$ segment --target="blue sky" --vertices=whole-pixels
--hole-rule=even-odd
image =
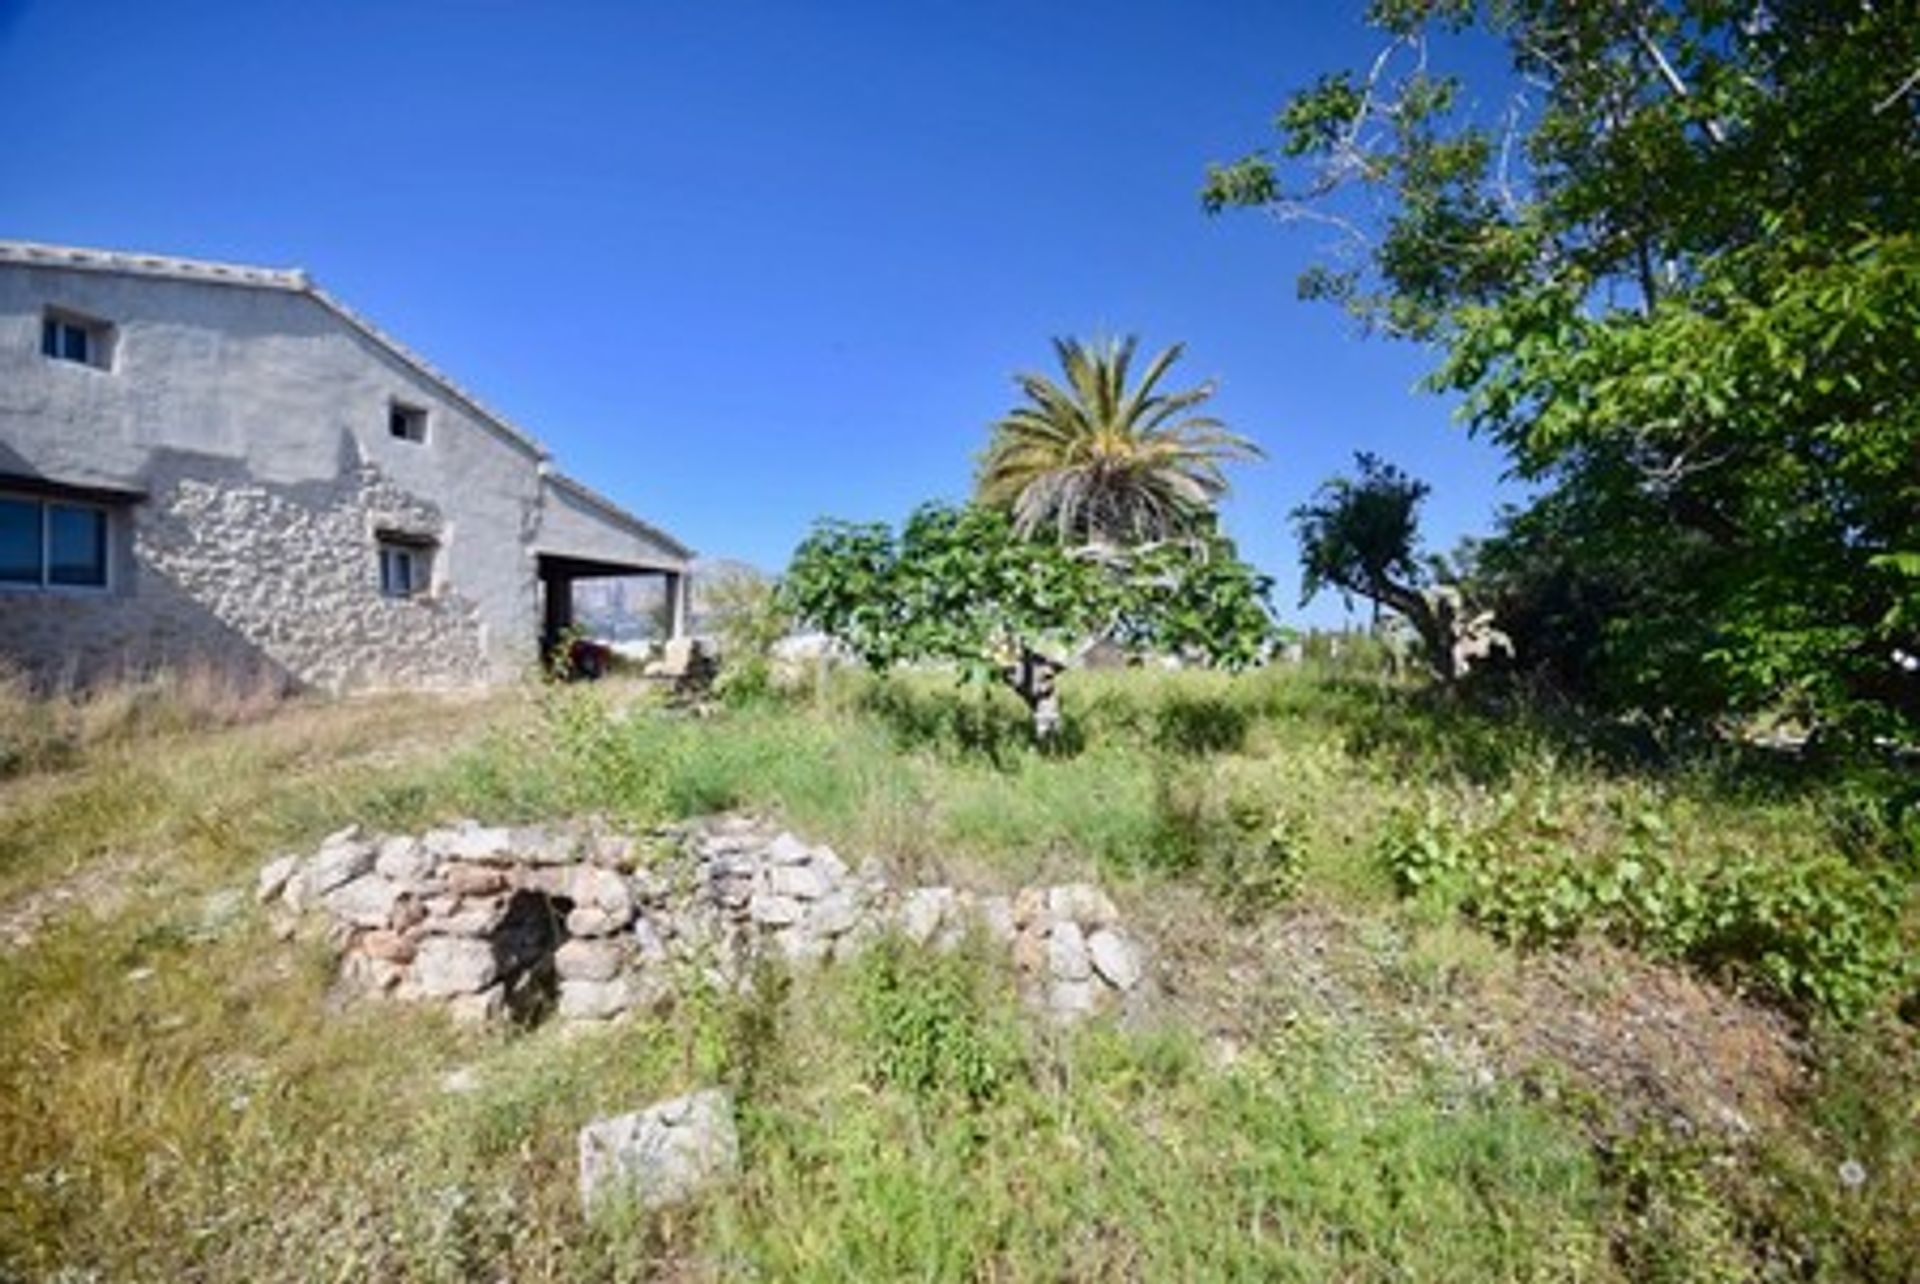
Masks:
[[[1276,578],[1282,615],[1294,623],[1337,621],[1335,599],[1298,611],[1296,553],[1285,515],[1359,448],[1380,452],[1433,484],[1426,525],[1432,547],[1485,528],[1500,497],[1501,459],[1449,421],[1446,405],[1413,389],[1427,361],[1417,349],[1361,338],[1334,308],[1295,301],[1292,279],[1323,237],[1248,214],[1209,220],[1196,202],[1204,165],[1257,145],[1286,91],[1374,52],[1353,0],[1258,4],[1094,3],[130,3],[0,0],[0,112],[12,124],[0,156],[0,236],[307,268],[326,286],[550,445],[565,468],[706,552],[777,568],[818,515],[895,520],[924,498],[963,496],[988,423],[1014,404],[1013,371],[1050,368],[1052,335],[1137,332],[1146,347],[1187,343],[1175,383],[1218,379],[1217,413],[1266,447],[1268,461],[1240,469],[1225,521],[1247,557]]]

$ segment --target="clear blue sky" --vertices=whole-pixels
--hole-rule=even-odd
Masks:
[[[1218,378],[1217,412],[1266,448],[1269,460],[1240,469],[1225,521],[1248,557],[1279,580],[1278,605],[1294,623],[1337,620],[1335,599],[1300,613],[1288,511],[1359,448],[1379,451],[1434,484],[1426,518],[1432,547],[1485,528],[1500,494],[1501,461],[1413,387],[1426,362],[1418,350],[1360,337],[1334,308],[1295,301],[1292,280],[1321,237],[1249,214],[1209,220],[1196,202],[1204,165],[1257,144],[1285,91],[1374,52],[1353,0],[1270,3],[232,3],[0,0],[0,236],[300,267],[554,448],[562,466],[706,552],[779,568],[815,516],[896,519],[924,498],[964,496],[987,423],[1015,403],[1011,372],[1051,366],[1051,335],[1136,331],[1149,348],[1184,340],[1183,381]]]

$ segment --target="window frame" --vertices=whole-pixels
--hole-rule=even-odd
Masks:
[[[433,597],[436,544],[430,539],[398,532],[381,531],[375,535],[377,587],[380,595],[384,600],[400,602],[427,600]],[[388,568],[390,557],[404,558],[407,569],[407,592],[401,593],[392,591]]]
[[[117,330],[111,322],[58,306],[46,306],[42,312],[40,353],[43,360],[109,373],[113,370],[117,351]],[[84,336],[86,354],[83,359],[68,355],[68,337],[74,334]]]
[[[427,407],[404,401],[398,398],[390,398],[388,404],[388,437],[392,440],[415,445],[426,445],[430,436],[430,413]]]
[[[104,503],[0,490],[0,501],[32,505],[38,515],[38,578],[34,581],[0,579],[0,593],[35,593],[61,595],[110,595],[116,587],[114,548],[115,514],[113,506]],[[57,508],[77,510],[97,515],[99,522],[101,580],[97,583],[65,583],[52,581],[53,540],[52,533],[53,512]]]

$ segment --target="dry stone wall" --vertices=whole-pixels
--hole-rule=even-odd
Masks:
[[[689,984],[742,988],[763,958],[803,967],[845,959],[890,930],[928,948],[950,949],[976,929],[1009,949],[1028,997],[1036,1007],[1065,1022],[1131,1005],[1143,991],[1144,959],[1109,897],[1089,883],[1025,888],[1010,897],[940,885],[895,889],[874,862],[853,870],[832,850],[745,817],[721,817],[660,829],[640,841],[593,819],[511,829],[466,822],[415,836],[364,834],[356,826],[329,836],[313,854],[280,856],[262,869],[257,893],[291,934],[304,916],[324,924],[341,951],[342,980],[356,995],[442,1004],[461,1019],[484,1021],[509,1016],[602,1020],[661,1004]]]
[[[157,666],[201,662],[229,671],[268,674],[290,688],[455,688],[481,683],[490,676],[486,631],[474,602],[451,590],[402,600],[381,595],[376,536],[395,531],[427,545],[444,544],[450,533],[439,509],[395,485],[370,464],[358,464],[333,481],[277,486],[194,458],[154,470],[148,500],[116,512],[112,584],[102,592],[8,593],[0,616],[0,652],[51,677],[95,679]]]
[[[439,508],[393,484],[371,465],[363,464],[310,498],[258,483],[228,483],[182,478],[137,530],[135,558],[304,685],[335,691],[368,686],[471,686],[487,677],[483,632],[475,604],[450,589],[408,598],[386,597],[380,591],[377,537],[398,534],[430,548],[444,544],[448,531]]]

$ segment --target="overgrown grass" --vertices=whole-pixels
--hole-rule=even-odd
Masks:
[[[93,1271],[106,1278],[877,1278],[1718,1279],[1773,1269],[1803,1278],[1896,1279],[1913,1275],[1920,1183],[1911,1112],[1920,1073],[1893,979],[1874,980],[1847,1029],[1822,1027],[1802,1114],[1742,1145],[1607,1131],[1576,1096],[1540,1095],[1524,1079],[1480,1081],[1426,1048],[1427,1025],[1465,972],[1497,992],[1523,965],[1487,919],[1404,898],[1405,865],[1387,857],[1413,817],[1505,870],[1607,871],[1656,832],[1672,867],[1707,881],[1743,860],[1765,870],[1844,868],[1910,888],[1901,807],[1880,781],[1743,768],[1720,759],[1635,758],[1538,718],[1500,720],[1359,676],[1283,670],[1260,674],[1073,674],[1065,689],[1077,753],[1033,754],[1018,704],[931,676],[837,681],[793,699],[754,699],[695,718],[614,683],[461,705],[427,701],[289,708],[250,724],[81,739],[0,788],[0,919],[58,887],[79,887],[79,910],[43,922],[0,966],[0,1279]],[[1234,970],[1309,919],[1353,925],[1344,953],[1370,962],[1283,994],[1238,969],[1203,978],[1233,1016],[1230,1046],[1174,1002],[1156,1024],[1060,1032],[1023,1012],[1002,958],[978,942],[948,957],[888,944],[854,965],[795,980],[768,971],[745,999],[694,991],[670,1013],[588,1036],[462,1031],[414,1008],[332,1006],[327,951],[273,940],[244,892],[264,858],[351,821],[408,830],[464,813],[501,821],[597,809],[639,824],[724,808],[758,809],[907,878],[995,884],[1099,876],[1172,962]],[[739,1099],[745,1163],[738,1183],[694,1207],[649,1218],[582,1220],[573,1190],[573,1133],[586,1119],[718,1081]],[[1911,953],[1915,911],[1902,889],[1889,931]],[[1550,948],[1568,933],[1505,932],[1524,948]],[[1710,973],[1743,975],[1737,959],[1700,956]],[[446,1092],[444,1076],[464,1067],[477,1087]]]
[[[92,750],[109,745],[151,740],[255,721],[276,710],[288,697],[284,681],[265,668],[235,668],[196,663],[130,674],[84,686],[66,681],[41,690],[18,670],[0,660],[0,782],[11,776],[72,766]]]

